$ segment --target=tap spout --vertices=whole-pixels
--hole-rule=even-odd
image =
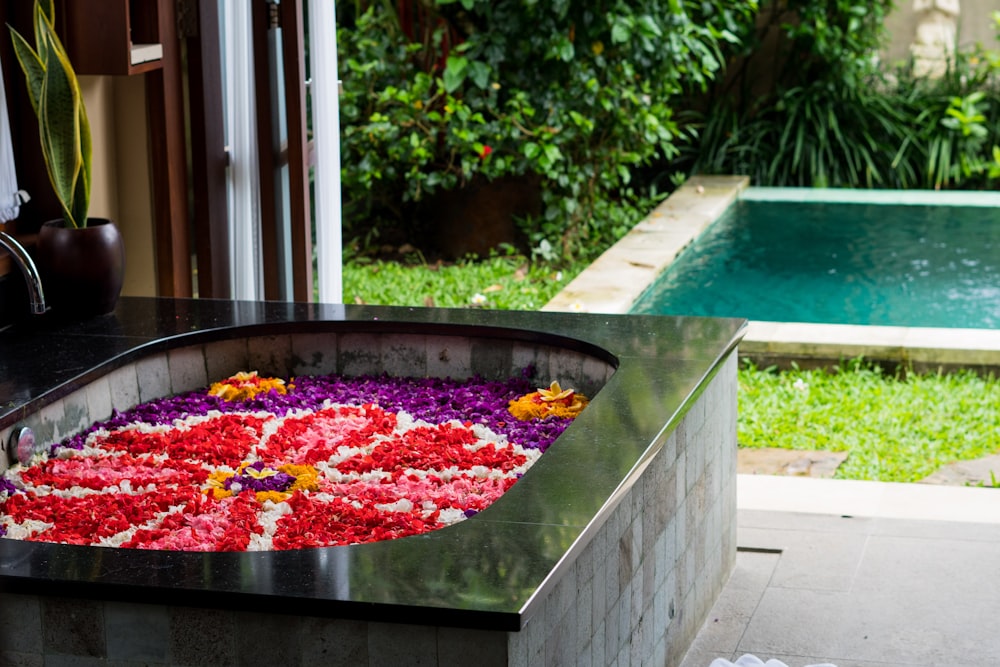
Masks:
[[[47,309],[41,278],[34,262],[24,247],[13,237],[5,231],[0,230],[0,245],[8,250],[24,276],[27,287],[31,310],[33,314],[44,314]]]

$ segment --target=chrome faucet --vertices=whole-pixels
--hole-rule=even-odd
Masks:
[[[33,314],[44,314],[47,309],[40,275],[32,259],[24,247],[13,237],[5,231],[0,230],[0,245],[8,250],[24,276],[27,287],[31,310]]]

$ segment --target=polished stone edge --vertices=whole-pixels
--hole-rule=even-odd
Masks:
[[[1000,207],[1000,193],[988,191],[961,191],[905,189],[906,190],[874,189],[775,187],[753,186],[741,194],[740,198],[753,201],[796,202],[822,202],[852,204],[879,204],[896,205],[988,207],[993,208]]]

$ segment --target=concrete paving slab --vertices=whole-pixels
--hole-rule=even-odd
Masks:
[[[1000,490],[968,488],[743,475],[738,477],[738,565],[681,667],[707,667],[716,656],[732,660],[746,653],[798,667],[825,662],[841,667],[964,667],[1000,664],[1000,599],[991,586],[1000,569]],[[970,521],[969,516],[993,518],[985,523]],[[860,510],[857,515],[842,511],[844,507]],[[772,573],[761,589],[768,568]]]
[[[818,530],[765,530],[740,527],[738,534],[738,544],[744,545],[744,539],[758,545],[764,543],[781,549],[781,556],[770,582],[771,587],[792,588],[819,591],[849,591],[853,586],[855,577],[868,544],[869,536],[863,533],[833,532]]]
[[[964,522],[892,519],[890,520],[874,519],[871,530],[873,534],[903,536],[920,535],[928,539],[953,540],[969,540],[969,524]],[[992,543],[996,549],[1000,549],[1000,524],[981,524],[972,525],[976,541]]]
[[[736,659],[739,641],[769,583],[780,554],[775,552],[757,552],[739,551],[737,555],[734,571],[729,582],[714,606],[711,614],[685,658],[682,667],[703,667],[709,665],[714,658],[721,657],[731,660]]]
[[[927,601],[918,594],[902,591],[885,583],[878,590],[862,589],[849,592],[835,592],[769,587],[740,640],[739,650],[757,655],[786,655],[819,656],[834,664],[849,659],[871,662],[898,662],[917,665],[950,665],[974,656],[985,664],[1000,664],[1000,639],[995,620],[1000,612],[1000,603],[982,599],[972,602],[955,598],[947,605]]]
[[[836,480],[795,477],[738,475],[738,507],[747,509],[872,517],[993,524],[1000,523],[1000,489],[875,482],[852,480]]]
[[[824,532],[868,534],[876,532],[878,519],[860,516],[806,513],[787,511],[771,511],[747,509],[740,507],[739,542],[741,547],[756,546],[766,548],[768,543],[751,544],[743,540],[751,528],[790,532],[796,531],[805,532]]]
[[[944,607],[958,600],[972,601],[981,598],[996,598],[995,591],[984,585],[984,578],[990,578],[989,573],[1000,573],[1000,550],[995,542],[976,541],[974,533],[962,538],[945,539],[912,535],[904,536],[873,535],[869,538],[864,556],[858,564],[854,585],[860,589],[889,587],[898,592],[912,592],[919,595],[924,603]],[[1000,632],[1000,614],[991,620],[994,629]],[[975,526],[966,526],[970,533],[975,532]],[[995,608],[1000,612],[1000,600]]]

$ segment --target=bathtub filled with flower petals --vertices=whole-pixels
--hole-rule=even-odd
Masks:
[[[0,434],[4,447],[2,468],[17,455],[11,437],[26,425],[44,443],[64,440],[115,413],[250,369],[281,377],[330,373],[353,376],[504,379],[530,367],[591,397],[591,403],[525,474],[491,505],[455,525],[400,539],[327,547],[239,553],[121,549],[0,539],[0,662],[68,656],[162,664],[239,664],[268,658],[356,664],[451,664],[479,659],[488,664],[550,664],[588,659],[595,665],[627,654],[665,661],[682,656],[732,566],[735,552],[735,349],[745,326],[740,320],[125,298],[114,314],[74,324],[14,328],[0,334]]]

